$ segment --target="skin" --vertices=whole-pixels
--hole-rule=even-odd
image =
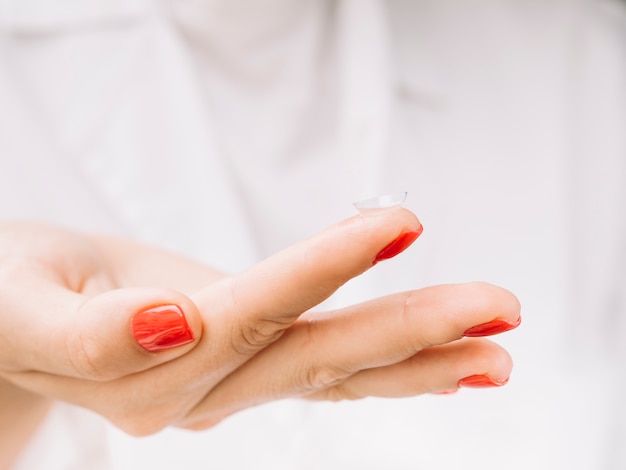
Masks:
[[[376,254],[404,232],[422,228],[414,214],[398,207],[352,217],[235,275],[227,275],[178,256],[127,240],[79,234],[47,225],[19,222],[0,223],[0,391],[21,399],[0,400],[0,413],[19,415],[16,402],[33,411],[24,421],[24,441],[53,400],[61,400],[91,409],[132,435],[148,435],[169,426],[205,430],[239,410],[291,396],[317,400],[357,399],[368,396],[399,397],[454,390],[461,378],[481,373],[500,381],[507,379],[513,363],[505,349],[483,338],[463,338],[463,331],[498,318],[513,322],[520,317],[520,305],[513,293],[485,283],[436,286],[387,296],[335,311],[318,312],[313,309],[347,281],[373,267]],[[196,338],[188,344],[152,354],[142,349],[131,334],[131,316],[152,305],[179,304]],[[0,436],[10,432],[3,423],[16,423],[15,419],[0,421]]]

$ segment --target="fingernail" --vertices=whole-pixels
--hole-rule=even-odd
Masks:
[[[421,224],[418,229],[414,231],[407,231],[402,233],[394,240],[380,251],[376,256],[373,262],[375,264],[383,260],[389,259],[399,254],[411,245],[419,236],[423,230]]]
[[[497,319],[467,329],[462,335],[466,337],[477,337],[493,335],[505,332],[515,328],[521,324],[521,315],[518,319],[512,322],[502,319]]]
[[[458,386],[461,387],[476,388],[499,387],[505,385],[509,380],[508,376],[506,379],[500,380],[494,379],[486,375],[472,375],[462,379],[458,381]]]
[[[353,203],[356,209],[363,215],[369,213],[395,207],[401,206],[407,198],[407,192],[395,193],[387,194],[372,198],[362,200]]]
[[[193,332],[189,326],[181,308],[176,305],[165,305],[155,307],[136,313],[132,319],[132,332],[139,345],[148,351],[153,352],[177,347],[188,343],[194,340]]]

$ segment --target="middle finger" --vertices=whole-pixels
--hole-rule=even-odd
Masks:
[[[221,382],[192,412],[192,420],[227,410],[234,411],[257,404],[286,397],[313,393],[342,381],[359,371],[398,363],[429,347],[448,343],[466,336],[479,336],[501,332],[516,327],[520,320],[520,306],[515,296],[504,289],[483,282],[454,285],[442,285],[384,297],[332,313],[312,315],[304,318],[293,326],[282,339],[265,350]]]

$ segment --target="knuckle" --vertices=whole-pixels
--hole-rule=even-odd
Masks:
[[[239,321],[233,322],[233,331],[231,337],[231,346],[234,351],[241,355],[248,356],[253,354],[275,341],[279,338],[290,323],[287,318],[283,321],[263,316],[258,316],[258,318],[248,318],[244,317]],[[226,290],[228,298],[227,306],[227,310],[233,312],[237,312],[242,308],[237,299],[240,299],[240,280],[238,276],[229,278]]]
[[[436,324],[431,325],[431,328],[417,328],[416,324],[418,321],[416,313],[422,308],[420,299],[421,299],[419,291],[410,291],[404,293],[399,313],[401,328],[404,333],[406,351],[405,352],[406,357],[412,356],[420,351],[433,345],[437,342],[435,338],[439,336],[436,329]]]
[[[247,321],[239,326],[235,334],[232,346],[237,353],[244,355],[248,355],[252,354],[274,342],[281,336],[286,326],[277,320],[269,319],[259,319],[257,320]]]
[[[351,375],[348,371],[333,365],[327,364],[318,364],[308,367],[303,375],[303,382],[302,386],[305,392],[312,392],[330,387],[335,387]]]
[[[327,398],[327,393],[336,393],[329,391],[338,385],[353,374],[347,367],[341,367],[326,361],[307,361],[305,365],[301,365],[298,371],[293,375],[294,379],[294,389],[303,394],[312,394],[322,391],[325,400]],[[301,351],[319,351],[319,341],[323,327],[323,322],[313,319],[309,319],[308,321],[299,323],[294,326],[294,330],[298,330],[301,341],[299,345]]]
[[[105,381],[117,378],[111,367],[110,360],[105,350],[102,346],[99,340],[92,335],[82,332],[78,332],[67,339],[67,355],[72,366],[79,377],[96,381]]]
[[[357,393],[346,386],[345,382],[341,382],[332,387],[328,388],[325,392],[325,400],[335,402],[342,401],[355,401],[364,398],[364,396]]]

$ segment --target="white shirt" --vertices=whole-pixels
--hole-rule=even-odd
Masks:
[[[341,305],[392,292],[438,283],[486,280],[513,290],[523,303],[523,326],[497,340],[509,349],[516,363],[509,385],[497,390],[463,390],[456,395],[334,404],[276,403],[238,414],[211,431],[194,434],[173,429],[139,441],[106,427],[107,439],[97,435],[89,445],[107,445],[111,468],[324,469],[540,468],[559,469],[620,468],[620,450],[626,440],[619,345],[624,323],[626,160],[626,10],[620,1],[472,1],[284,0],[70,1],[3,0],[0,7],[0,216],[44,219],[77,228],[112,232],[162,245],[224,269],[237,270],[350,214],[352,200],[407,189],[407,206],[418,214],[426,230],[414,247],[340,290],[330,304]],[[87,465],[80,431],[96,418],[60,405],[15,468],[83,468]]]

